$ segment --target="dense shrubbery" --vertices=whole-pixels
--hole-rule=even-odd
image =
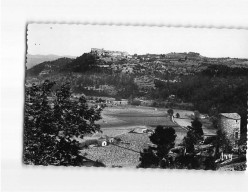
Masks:
[[[69,58],[59,58],[59,59],[52,61],[47,61],[39,64],[26,71],[28,77],[29,76],[38,76],[45,68],[46,70],[46,66],[47,66],[51,67],[49,69],[50,73],[55,71],[55,72],[59,71],[64,68],[67,64],[72,62],[73,60]]]
[[[78,101],[72,101],[70,98],[70,88],[67,84],[63,85],[55,91],[53,92],[54,82],[45,81],[42,85],[34,85],[31,87],[27,87],[25,93],[25,106],[24,129],[24,141],[23,160],[25,164],[46,165],[71,165],[75,166],[81,164],[82,158],[79,154],[79,147],[78,142],[73,138],[78,137],[83,137],[85,134],[94,132],[100,130],[100,126],[94,123],[101,118],[100,114],[101,110],[88,106],[85,97],[82,96]]]
[[[66,67],[61,70],[67,71],[78,72],[84,72],[90,70],[92,70],[95,66],[96,68],[96,60],[97,60],[96,56],[93,55],[89,53],[84,53],[82,56],[78,57],[70,63],[66,65]]]
[[[151,146],[141,152],[140,157],[140,165],[137,167],[144,168],[169,168],[190,169],[194,169],[217,170],[217,165],[216,160],[220,158],[221,152],[227,153],[231,152],[232,148],[229,141],[224,132],[218,131],[216,137],[212,137],[203,142],[210,145],[208,149],[198,149],[202,144],[203,139],[202,124],[198,119],[194,119],[191,124],[192,124],[188,129],[187,134],[179,145],[178,147],[174,148],[174,144],[176,136],[173,128],[169,127],[157,126],[154,133],[149,137],[154,146]]]
[[[88,71],[87,74],[81,74],[83,75],[79,78],[78,78],[76,83],[74,86],[74,91],[80,93],[78,92],[83,92],[88,95],[96,94],[100,96],[108,96],[124,98],[129,98],[132,94],[134,97],[139,94],[138,87],[134,83],[134,77],[130,75],[122,74],[108,74],[101,72]],[[100,86],[101,85],[106,85],[115,87],[116,95],[111,95],[107,93],[105,92],[107,91],[96,91],[96,92],[84,90],[81,86],[95,86],[96,88]]]
[[[209,67],[201,72],[203,73],[201,74],[213,77],[214,76],[220,76],[224,77],[229,76],[247,76],[248,74],[248,69],[243,67],[235,67],[231,68],[225,65],[214,65],[203,63],[203,65],[207,65]]]

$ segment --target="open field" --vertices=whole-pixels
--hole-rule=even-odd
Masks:
[[[153,128],[159,125],[171,126],[171,127],[175,128],[177,135],[176,144],[180,143],[182,139],[186,134],[185,130],[179,126],[173,123],[167,116],[167,109],[160,108],[156,109],[152,107],[132,106],[125,106],[121,107],[107,107],[103,110],[102,115],[103,119],[98,122],[101,126],[104,135],[113,136],[119,135],[132,130],[135,128],[142,126],[145,126],[149,128]]]
[[[151,143],[149,139],[149,135],[145,133],[144,134],[128,133],[133,129],[146,126],[145,127],[154,129],[158,125],[164,125],[174,127],[177,135],[176,140],[176,145],[180,143],[186,134],[185,130],[179,126],[175,124],[168,118],[167,113],[167,109],[157,109],[149,107],[133,106],[128,106],[124,107],[107,107],[103,110],[102,115],[103,119],[98,122],[101,126],[102,133],[97,133],[92,136],[98,137],[102,135],[106,135],[112,137],[120,138],[123,141],[117,144],[112,144],[105,147],[96,147],[85,149],[81,151],[88,159],[95,161],[100,161],[107,166],[115,166],[132,167],[136,167],[139,163],[140,152],[145,148],[147,148]]]
[[[155,110],[155,109],[150,107],[132,106],[120,106],[118,107],[107,107],[103,110],[102,115],[103,119],[99,122],[102,128],[111,127],[129,126],[138,125],[156,125],[161,124],[167,125],[168,123],[166,111],[165,109],[159,109]]]
[[[176,124],[171,121],[167,115],[167,109],[161,108],[157,109],[152,107],[132,106],[117,106],[115,107],[107,107],[103,109],[102,115],[102,119],[97,123],[101,125],[102,133],[96,133],[91,137],[98,137],[106,135],[110,137],[120,138],[122,140],[117,144],[111,144],[105,147],[93,147],[80,151],[89,159],[96,161],[100,161],[107,166],[135,167],[139,164],[140,152],[142,152],[144,148],[147,148],[151,143],[149,139],[149,135],[145,133],[140,134],[138,133],[132,133],[131,131],[138,128],[143,128],[154,129],[158,125],[163,125],[173,127],[176,131],[177,136],[175,142],[175,146],[181,143],[183,138],[186,136],[187,130],[181,127],[190,126],[192,120],[188,117],[194,112],[183,110],[174,110],[174,114],[179,113],[180,115],[180,119],[175,118]],[[203,129],[205,134],[214,133],[214,130],[208,129],[204,126]]]

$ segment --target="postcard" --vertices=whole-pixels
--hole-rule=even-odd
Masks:
[[[246,167],[248,66],[248,30],[228,29],[142,26],[59,24],[46,24],[30,23],[27,27],[27,46],[25,80],[25,101],[23,149],[23,163],[29,165],[71,166],[170,169],[180,169],[228,171],[244,171]]]

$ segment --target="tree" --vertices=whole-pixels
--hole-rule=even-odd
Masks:
[[[175,162],[176,166],[182,168],[195,169],[199,169],[200,165],[201,165],[199,157],[196,155],[195,146],[199,141],[199,136],[195,133],[193,129],[189,129],[186,136],[184,137],[182,145],[185,147],[186,151],[186,153],[177,157],[175,160]]]
[[[25,105],[24,128],[24,143],[23,160],[25,164],[46,165],[74,165],[72,166],[80,165],[82,158],[79,154],[79,143],[75,139],[75,137],[83,137],[85,134],[94,132],[100,130],[100,126],[94,123],[101,118],[100,114],[101,110],[88,106],[84,96],[80,97],[78,102],[70,100],[71,94],[69,85],[65,84],[55,91],[53,90],[55,83],[47,80],[42,84],[26,88],[25,95]]]
[[[199,119],[200,117],[200,112],[198,111],[194,111],[194,115],[195,119]]]
[[[213,149],[209,149],[208,154],[208,156],[200,156],[196,154],[200,151],[195,150],[195,145],[198,145],[202,138],[203,133],[202,129],[202,125],[200,121],[196,118],[191,122],[191,126],[192,127],[188,126],[188,131],[186,136],[184,137],[182,145],[185,147],[186,151],[185,155],[180,156],[175,160],[177,165],[181,167],[182,168],[197,169],[201,168],[202,170],[203,166],[205,170],[210,170],[208,169],[215,170],[216,168],[215,159],[216,161],[216,159],[213,154],[214,150]],[[212,142],[216,143],[216,139],[211,138],[213,139],[208,139],[208,143]]]
[[[188,130],[187,134],[184,138],[182,144],[185,148],[186,150],[186,154],[184,155],[179,156],[176,160],[176,163],[181,166],[179,167],[184,167],[196,169],[200,166],[198,157],[196,156],[195,145],[199,143],[200,140],[202,140],[203,131],[202,130],[202,125],[198,118],[196,118],[191,122],[191,126],[188,126]]]
[[[210,156],[209,157],[208,156],[204,162],[205,170],[216,170],[217,166],[215,162],[216,159],[214,158],[216,157]]]
[[[197,143],[198,139],[198,138],[193,131],[194,130],[189,130],[183,140],[183,145],[185,146],[187,154],[188,153],[194,153],[195,149],[194,151],[194,145]]]
[[[167,112],[170,117],[172,117],[174,113],[173,109],[168,109]]]
[[[199,139],[203,136],[204,132],[203,134],[202,123],[198,120],[200,119],[196,118],[191,122],[191,127],[189,127]]]
[[[149,149],[144,149],[143,152],[140,153],[140,163],[138,167],[143,168],[155,168],[159,166],[159,160],[155,153],[155,152],[152,147],[147,148]]]
[[[171,127],[169,127],[157,126],[153,134],[149,137],[151,142],[155,145],[157,146],[155,147],[151,147],[151,146],[147,149],[144,150],[141,154],[140,160],[141,162],[139,166],[144,168],[147,167],[155,167],[166,168],[170,166],[170,158],[168,154],[171,148],[173,148],[175,144],[175,137],[176,139],[175,129]]]
[[[230,140],[227,138],[226,133],[220,130],[218,130],[217,133],[216,139],[215,139],[213,144],[215,145],[216,149],[215,157],[218,158],[219,158],[220,152],[229,153],[232,151],[232,146]]]
[[[191,126],[188,126],[188,130],[187,134],[184,138],[183,140],[183,144],[186,148],[186,151],[189,153],[193,153],[194,151],[194,145],[198,143],[201,139],[202,140],[203,131],[202,128],[202,123],[196,118],[191,122]]]

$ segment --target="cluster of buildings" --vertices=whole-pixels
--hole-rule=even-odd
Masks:
[[[112,96],[116,95],[117,91],[115,88],[115,86],[109,85],[104,84],[106,85],[102,85],[96,86],[97,85],[91,86],[83,86],[84,89],[89,91],[104,92],[108,93],[110,95],[114,95]]]
[[[91,51],[91,53],[100,57],[121,57],[125,58],[132,57],[126,52],[118,51],[114,51],[106,50],[102,48],[100,49],[96,48],[92,48]]]
[[[191,52],[187,53],[178,53],[160,54],[130,55],[126,52],[115,51],[111,51],[102,49],[92,48],[91,53],[98,56],[100,58],[98,67],[103,69],[110,70],[115,72],[131,74],[163,74],[166,70],[169,74],[173,74],[180,75],[178,74],[188,75],[192,74],[201,70],[200,65],[203,60],[202,56],[198,53]],[[122,59],[126,59],[125,63],[123,63]]]
[[[129,103],[128,99],[118,99],[110,97],[91,97],[87,100],[91,103],[96,103],[105,104],[109,106],[119,106],[128,105]]]

